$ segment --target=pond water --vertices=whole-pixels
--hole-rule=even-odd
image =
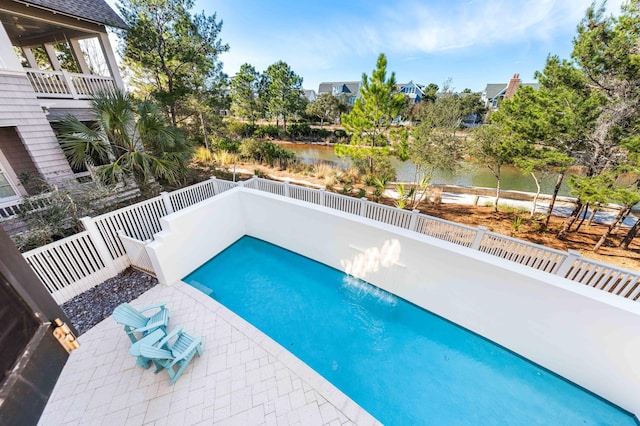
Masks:
[[[494,188],[496,187],[496,179],[486,167],[482,167],[466,162],[456,173],[437,172],[432,183],[437,184],[446,184]],[[284,147],[295,152],[298,159],[306,164],[314,164],[320,162],[325,162],[340,166],[348,166],[348,161],[343,160],[334,154],[333,146],[329,146],[310,144],[283,144]],[[536,191],[535,183],[530,175],[525,175],[516,168],[511,166],[505,166],[502,171],[502,189],[532,192]],[[400,182],[410,182],[414,180],[415,165],[409,161],[401,161],[392,156],[391,161],[396,170],[396,180]],[[542,177],[541,182],[542,193],[551,193],[554,187],[556,175]],[[569,195],[568,181],[566,177],[561,188],[560,195]]]

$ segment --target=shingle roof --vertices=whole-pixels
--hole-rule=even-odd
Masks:
[[[485,87],[486,98],[488,99],[492,99],[494,98],[507,87],[507,83],[503,83],[499,84],[487,84],[486,89]]]
[[[507,88],[508,83],[503,83],[499,84],[487,84],[485,91],[487,99],[492,99],[494,98]],[[519,87],[530,86],[537,90],[539,87],[539,83],[521,83]]]
[[[14,0],[16,2],[39,7],[67,15],[83,19],[91,22],[95,22],[109,26],[120,28],[127,28],[126,24],[118,14],[103,0]]]
[[[333,93],[333,87],[342,86],[339,93],[350,93],[357,96],[360,86],[360,81],[352,81],[350,82],[324,82],[320,83],[318,91],[318,95],[325,93]]]

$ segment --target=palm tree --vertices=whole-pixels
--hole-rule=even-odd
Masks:
[[[131,176],[142,191],[147,190],[151,178],[162,179],[173,184],[179,181],[186,173],[186,160],[189,153],[189,148],[178,129],[168,124],[157,106],[148,100],[136,102],[129,95],[119,91],[97,94],[92,100],[92,110],[96,121],[90,126],[79,121],[76,117],[68,116],[59,123],[59,140],[64,151],[73,167],[84,167],[94,164],[104,165],[99,170],[99,175],[105,183],[112,184],[119,182],[126,176]]]

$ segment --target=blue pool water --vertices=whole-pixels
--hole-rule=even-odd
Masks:
[[[634,418],[624,411],[536,365],[473,333],[388,293],[317,262],[257,239],[245,236],[183,280],[204,291],[275,340],[310,366],[386,425],[539,425],[636,425]]]

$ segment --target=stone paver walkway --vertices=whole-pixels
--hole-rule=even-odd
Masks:
[[[71,354],[40,420],[40,425],[210,425],[368,425],[379,424],[374,418],[310,368],[268,337],[212,299],[186,284],[179,283],[170,287],[158,285],[131,303],[137,308],[164,301],[170,310],[169,330],[179,325],[192,335],[203,337],[203,357],[195,358],[173,387],[169,387],[169,378],[165,370],[154,376],[152,368],[148,370],[138,367],[129,352],[130,341],[120,326],[110,317],[78,338],[82,346]]]

